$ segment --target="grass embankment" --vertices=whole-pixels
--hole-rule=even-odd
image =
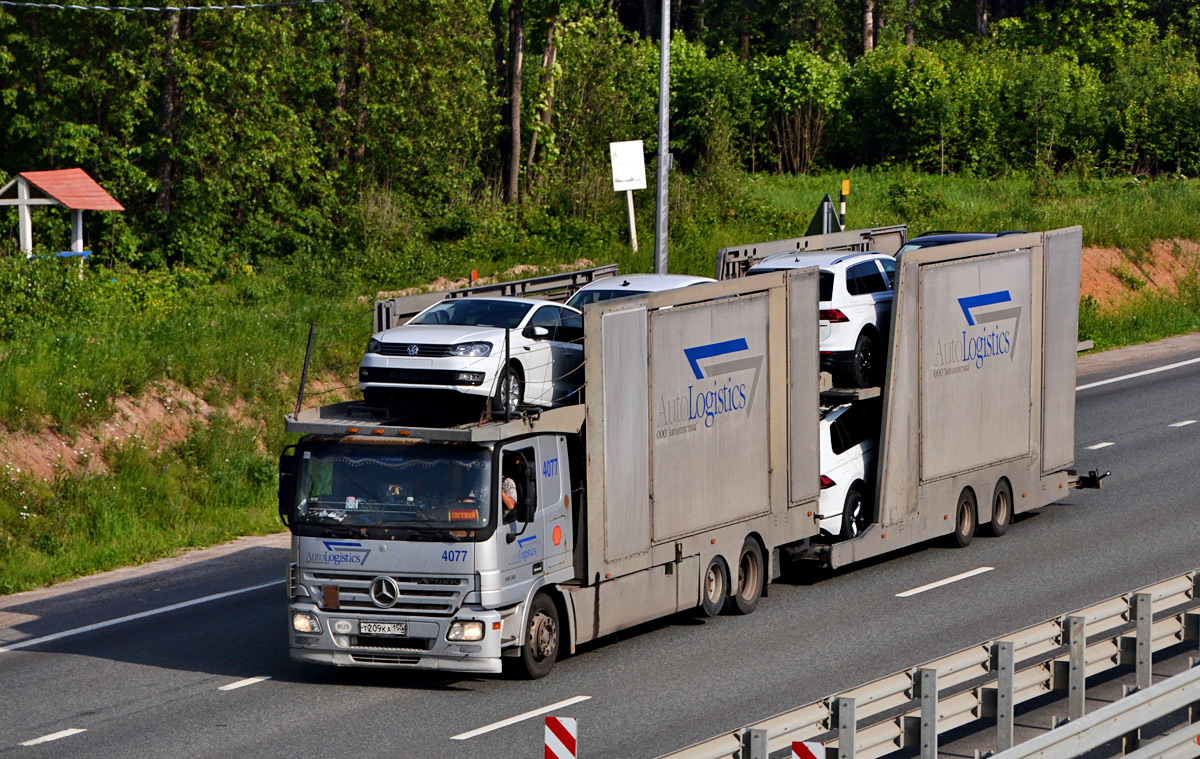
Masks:
[[[597,263],[619,262],[623,271],[650,271],[653,258],[653,195],[638,194],[641,253],[627,248],[623,198],[614,194],[586,219],[559,220],[535,209],[478,208],[456,229],[418,230],[365,217],[381,229],[375,249],[211,275],[187,271],[145,274],[91,269],[82,280],[62,262],[0,261],[0,292],[7,308],[0,322],[0,463],[0,594],[172,554],[179,549],[278,529],[274,500],[275,456],[285,441],[281,420],[293,401],[309,321],[319,323],[313,373],[327,387],[353,383],[356,362],[370,330],[370,298],[376,290],[407,287],[441,276],[490,275],[520,264],[558,265],[586,257]],[[976,180],[960,177],[931,177],[896,171],[852,173],[849,227],[909,222],[911,235],[934,229],[1044,229],[1082,223],[1087,245],[1119,247],[1134,266],[1156,239],[1200,239],[1200,183],[1193,180]],[[711,275],[717,248],[802,234],[822,193],[836,193],[841,175],[817,177],[753,177],[681,178],[672,186],[671,271]],[[1194,265],[1173,290],[1142,289],[1112,308],[1084,299],[1079,336],[1108,347],[1200,329],[1200,285]],[[175,393],[182,388],[198,396],[184,433],[170,435],[154,424],[105,436],[119,398]],[[28,446],[58,443],[64,455],[53,472],[30,473]],[[88,453],[75,446],[83,437],[98,442]],[[186,404],[167,398],[168,414]]]

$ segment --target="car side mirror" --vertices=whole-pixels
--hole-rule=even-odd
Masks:
[[[279,458],[278,510],[281,521],[286,526],[290,527],[290,517],[296,499],[298,464],[294,446],[289,446],[284,449]]]
[[[525,328],[522,334],[527,338],[532,339],[544,339],[548,337],[550,333],[549,329],[543,326],[530,326]]]

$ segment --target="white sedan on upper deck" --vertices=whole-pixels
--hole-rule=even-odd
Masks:
[[[582,313],[575,308],[544,300],[510,297],[467,297],[444,300],[422,311],[405,324],[373,335],[359,367],[359,387],[369,405],[388,406],[406,391],[441,391],[495,399],[496,410],[526,405],[549,407],[576,402],[582,381],[583,339]],[[509,371],[505,380],[506,334]]]

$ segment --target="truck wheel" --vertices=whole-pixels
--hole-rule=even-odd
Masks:
[[[507,372],[500,377],[497,387],[493,405],[493,414],[504,414],[506,407],[511,414],[516,412],[523,399],[523,382],[519,367],[515,364],[510,365]]]
[[[519,660],[522,674],[529,679],[539,679],[549,674],[557,658],[559,647],[559,622],[557,609],[552,600],[542,592],[533,598],[529,614],[529,621],[526,639],[521,647]]]
[[[728,611],[733,614],[744,615],[752,613],[757,607],[761,597],[764,573],[762,554],[756,541],[748,537],[744,543],[740,553],[738,563],[738,586],[736,592],[729,598]]]
[[[1005,534],[1013,518],[1013,502],[1011,488],[1006,479],[1001,479],[997,485],[993,496],[992,509],[992,518],[988,525],[988,531],[992,536],[999,537]]]
[[[869,523],[866,514],[866,501],[857,484],[849,490],[843,507],[841,535],[844,539],[854,538],[860,535]]]
[[[719,556],[712,559],[702,579],[701,597],[701,608],[706,616],[714,617],[721,613],[728,599],[728,574],[723,560]]]
[[[874,363],[879,359],[876,355],[874,336],[864,331],[858,338],[855,345],[851,370],[851,380],[856,387],[870,387],[876,384],[877,369]]]
[[[977,519],[976,499],[970,488],[964,488],[958,499],[955,515],[955,526],[953,537],[955,544],[960,547],[965,547],[970,544],[976,531]]]

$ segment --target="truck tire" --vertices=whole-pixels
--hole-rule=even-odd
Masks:
[[[738,585],[736,590],[730,597],[726,610],[733,614],[744,615],[752,613],[757,607],[762,596],[763,579],[765,574],[762,555],[757,542],[753,538],[747,537],[740,551],[738,562]]]
[[[992,502],[992,517],[987,527],[990,534],[995,537],[999,537],[1005,534],[1013,518],[1013,500],[1011,488],[1007,480],[1003,478],[997,483]]]
[[[728,575],[724,560],[717,556],[711,560],[701,580],[701,608],[704,614],[709,617],[714,617],[720,614],[724,608],[728,599],[729,587]]]
[[[878,359],[874,335],[865,330],[857,339],[854,350],[850,372],[850,379],[855,387],[870,387],[875,385],[878,372],[876,365]]]
[[[866,499],[862,492],[862,483],[855,483],[848,492],[843,506],[841,536],[844,539],[854,538],[861,534],[869,522],[866,512]]]
[[[977,523],[977,503],[973,491],[969,488],[964,488],[957,501],[955,512],[955,528],[952,536],[955,545],[959,547],[965,547],[970,544],[975,534]]]
[[[558,611],[552,600],[545,593],[538,593],[533,600],[529,611],[526,637],[520,649],[519,661],[521,674],[528,679],[539,679],[549,674],[556,660],[559,651],[560,633]]]

